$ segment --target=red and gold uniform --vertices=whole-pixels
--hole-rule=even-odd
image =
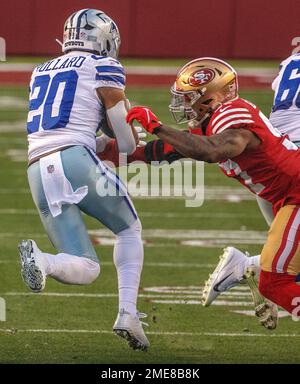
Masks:
[[[250,130],[262,141],[256,150],[245,149],[240,155],[230,159],[226,159],[218,164],[227,176],[235,178],[252,192],[272,203],[276,217],[270,229],[268,238],[261,255],[261,266],[264,271],[281,273],[287,272],[296,276],[300,271],[300,250],[298,246],[300,234],[300,150],[286,137],[282,137],[278,131],[274,129],[268,120],[257,107],[245,100],[238,98],[219,107],[212,116],[205,132],[208,136],[220,133],[227,129],[234,129],[241,128]]]

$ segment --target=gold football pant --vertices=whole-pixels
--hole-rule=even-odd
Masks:
[[[262,270],[268,272],[283,273],[287,273],[291,275],[297,275],[300,271],[300,250],[299,246],[300,234],[300,206],[290,205],[286,205],[279,210],[270,228],[267,240],[262,250],[260,262]]]

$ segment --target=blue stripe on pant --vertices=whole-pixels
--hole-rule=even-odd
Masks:
[[[65,174],[72,186],[74,190],[84,185],[88,185],[88,193],[86,197],[76,205],[63,205],[62,214],[53,218],[49,210],[42,184],[39,165],[39,161],[33,164],[28,168],[28,178],[33,199],[38,209],[42,222],[49,237],[52,243],[59,253],[61,252],[90,258],[97,261],[97,256],[89,237],[84,223],[82,217],[81,211],[95,218],[116,234],[126,229],[136,221],[137,216],[131,201],[125,189],[123,187],[119,192],[117,178],[113,178],[114,173],[110,170],[103,172],[93,157],[95,155],[82,146],[75,146],[61,152],[61,156]],[[99,196],[99,188],[110,183],[110,191],[115,191],[115,196]]]

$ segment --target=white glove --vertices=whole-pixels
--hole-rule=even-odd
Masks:
[[[136,126],[134,126],[134,128],[137,133],[139,141],[137,145],[137,147],[142,147],[146,146],[147,142],[141,139],[143,139],[147,137],[147,132],[146,134],[142,127]]]
[[[111,139],[110,137],[103,133],[100,136],[96,137],[96,153],[101,153],[105,150],[106,146]],[[134,126],[135,131],[136,130],[138,137],[139,141],[137,145],[137,147],[142,147],[146,145],[147,143],[143,140],[141,140],[148,136],[147,135],[144,130],[140,127],[138,126]]]

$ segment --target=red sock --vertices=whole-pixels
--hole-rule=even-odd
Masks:
[[[280,273],[261,271],[259,281],[259,289],[261,293],[265,297],[283,308],[289,312],[296,316],[300,316],[300,286],[296,284],[295,280],[295,276],[284,273]]]

